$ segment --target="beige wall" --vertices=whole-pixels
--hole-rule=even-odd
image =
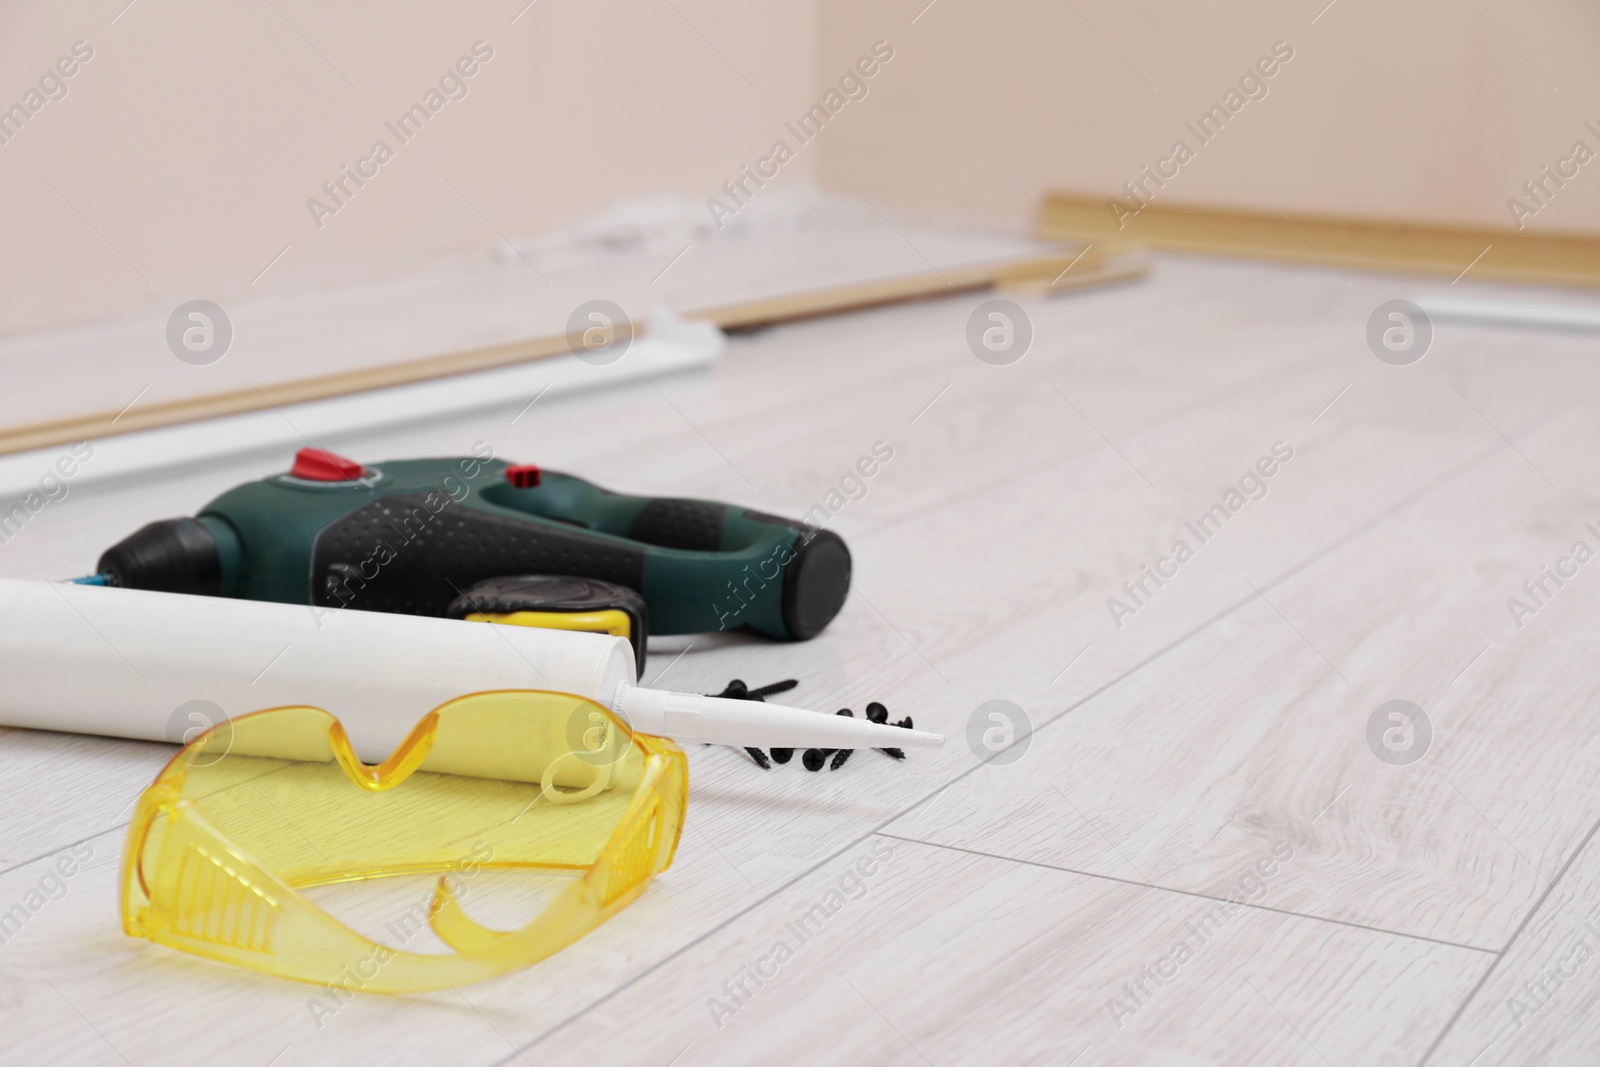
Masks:
[[[872,101],[831,133],[821,172],[827,186],[848,192],[847,177],[870,196],[912,211],[971,215],[1015,226],[1032,222],[1041,191],[1055,188],[1109,197],[1184,138],[1197,153],[1156,196],[1166,200],[1289,210],[1511,225],[1506,201],[1580,139],[1600,153],[1600,137],[1584,128],[1585,119],[1600,124],[1600,8],[1580,1],[1525,3],[1508,0],[1423,0],[1407,4],[1338,0],[1317,18],[1326,0],[1230,0],[1220,3],[1017,0],[939,0],[912,23],[926,0],[821,0],[819,71],[832,72],[876,37],[892,41],[898,55]],[[1294,48],[1294,58],[1266,82],[1267,97],[1246,103],[1213,141],[1203,146],[1182,126],[1208,109],[1280,39]],[[1587,164],[1526,225],[1600,232],[1600,163]]]
[[[879,39],[895,56],[782,172],[781,184],[812,180],[898,211],[1029,227],[1042,191],[1057,188],[1109,196],[1163,155],[1279,39],[1295,56],[1158,195],[1166,200],[1430,219],[1509,223],[1505,200],[1582,138],[1600,151],[1584,120],[1600,121],[1600,12],[1576,0],[1520,8],[1508,0],[1427,0],[1410,6],[1338,0],[1312,24],[1321,0],[1289,7],[1253,0],[1207,5],[1023,0],[839,0],[539,0],[512,22],[523,0],[321,5],[299,0],[224,5],[183,0],[98,0],[94,4],[17,0],[0,8],[0,107],[18,101],[80,39],[95,53],[9,143],[0,145],[0,334],[204,297],[299,288],[329,277],[400,269],[439,252],[476,250],[591,214],[620,198],[673,191],[699,203],[758,157]],[[461,99],[450,102],[335,215],[315,226],[305,201],[352,163],[477,40],[495,50]],[[1592,162],[1528,222],[1533,227],[1600,230],[1600,161]],[[253,289],[252,280],[288,245],[285,255]]]
[[[195,297],[221,299],[241,294],[287,244],[292,247],[253,291],[290,288],[333,274],[402,268],[417,257],[497,242],[494,229],[524,237],[630,196],[673,190],[700,201],[769,146],[779,122],[811,97],[813,25],[810,0],[747,5],[728,0],[539,0],[512,22],[525,0],[440,4],[363,2],[328,5],[299,0],[228,4],[162,0],[101,0],[92,4],[29,0],[0,5],[0,107],[16,102],[80,39],[94,54],[66,82],[67,96],[47,102],[0,151],[0,334]],[[402,146],[385,128],[479,40],[494,50],[460,99],[447,102],[413,141]],[[341,211],[316,226],[305,202],[383,137],[396,153]],[[788,167],[788,180],[805,180],[813,159]]]

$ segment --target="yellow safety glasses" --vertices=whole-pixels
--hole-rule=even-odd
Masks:
[[[360,763],[338,719],[318,707],[290,707],[259,711],[216,726],[187,743],[139,799],[121,869],[124,931],[196,955],[292,979],[370,992],[415,993],[476,981],[536,962],[568,945],[628,905],[673,858],[684,820],[688,768],[684,753],[667,739],[633,734],[604,706],[571,694],[521,690],[480,693],[453,700],[426,715],[388,759],[375,767]],[[302,893],[308,888],[397,876],[440,873],[427,913],[428,925],[454,953],[420,953],[371,939],[330,915]],[[571,878],[530,922],[511,933],[488,929],[467,916],[458,899],[462,881],[482,867],[567,871]],[[407,924],[390,921],[382,929],[407,933]]]

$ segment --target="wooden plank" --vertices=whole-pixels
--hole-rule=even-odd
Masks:
[[[979,769],[952,788],[932,812],[908,814],[885,832],[1196,892],[1212,893],[1265,837],[1292,832],[1305,851],[1275,886],[1275,903],[1295,912],[1497,950],[1507,941],[1600,814],[1600,743],[1590,725],[1600,682],[1586,667],[1600,622],[1600,585],[1576,587],[1521,632],[1508,619],[1506,597],[1582,537],[1596,486],[1587,477],[1559,500],[1522,458],[1503,446],[1486,462],[1365,536],[1275,583],[1260,538],[1228,527],[1152,599],[1130,627],[1187,611],[1182,598],[1206,584],[1227,595],[1215,608],[1226,615],[1178,649],[1035,737],[1023,763]],[[1377,707],[1396,697],[1416,701],[1433,717],[1433,746],[1421,763],[1387,766],[1370,751],[1365,726]],[[1598,442],[1587,409],[1518,441],[1536,457],[1583,454]],[[1127,640],[1129,632],[1102,627],[1096,644]],[[1288,467],[1278,493],[1312,471]],[[1017,669],[990,653],[994,670]]]
[[[1124,212],[1135,204],[1070,193],[1050,193],[1040,211],[1039,232],[1044,238],[1138,244],[1159,249],[1281,260],[1315,265],[1457,277],[1465,273],[1474,278],[1600,287],[1600,236],[1503,228],[1455,226],[1417,222],[1255,211],[1156,202],[1121,218],[1110,205],[1120,203]]]
[[[484,370],[571,352],[566,335],[481,348],[392,365],[362,369],[268,385],[133,407],[123,412],[110,411],[16,427],[0,432],[0,455],[9,454],[85,440],[244,413]]]
[[[685,938],[673,913],[685,903],[671,876],[615,919],[543,965],[455,991],[403,997],[360,996],[332,1010],[317,988],[263,977],[95,929],[115,920],[116,842],[102,838],[0,876],[0,901],[25,900],[62,856],[90,855],[64,882],[65,893],[43,899],[0,955],[9,1054],[19,1062],[213,1063],[230,1058],[315,1064],[358,1062],[385,1035],[404,1034],[404,1062],[492,1064],[532,1062],[581,1065],[618,1061],[668,1064],[686,1049],[695,1064],[815,1061],[900,1064],[997,1062],[1068,1062],[1086,1050],[1079,1067],[1149,1063],[1163,1057],[1317,1067],[1323,1062],[1410,1065],[1487,964],[1483,953],[1249,908],[1220,913],[1216,901],[880,838],[849,847],[706,936]],[[629,963],[628,941],[643,938],[663,963],[592,1011]],[[500,887],[474,885],[470,909],[482,916]],[[1192,956],[1180,966],[1158,963],[1185,939]],[[391,916],[427,899],[419,892],[388,904]],[[781,939],[793,952],[774,972],[771,953]],[[768,976],[759,987],[745,975],[765,957]],[[1141,972],[1158,964],[1170,977],[1157,986]],[[1139,1004],[1125,988],[1142,980],[1149,995]],[[181,1029],[202,1005],[208,1025]],[[1138,1007],[1112,1016],[1111,1000]]]
[[[0,455],[213,418],[431,380],[567,354],[577,342],[563,335],[489,346],[416,360],[134,407],[24,425],[0,431]],[[688,317],[709,319],[725,330],[740,330],[881,305],[1003,285],[1040,286],[1059,291],[1130,280],[1143,274],[1144,267],[1133,263],[1103,269],[1095,256],[1076,254],[1026,257],[799,293],[789,296],[713,308]],[[643,332],[643,323],[633,329],[636,336]]]
[[[683,1062],[702,1064],[813,1062],[906,1064],[1076,1063],[1080,1067],[1160,1063],[1265,1063],[1325,1067],[1325,1062],[1410,1065],[1425,1046],[1429,1030],[1487,965],[1485,954],[1242,907],[1219,928],[1206,918],[1214,901],[875,837],[855,846],[561,1030],[547,1034],[529,1026],[530,1059],[576,1067],[631,1020],[646,1016],[658,1021],[634,1046],[647,1062],[667,1063],[687,1047]],[[827,897],[854,867],[859,897]],[[774,967],[774,948],[781,941],[794,947],[794,958]],[[744,975],[760,965],[769,973],[760,986]],[[834,913],[819,921],[811,907],[824,902]],[[1191,954],[1179,965],[1172,954],[1182,941]],[[1157,965],[1168,975],[1164,982],[1141,974]],[[807,942],[793,932],[808,913]],[[1148,996],[1126,990],[1141,979]],[[1191,923],[1213,935],[1202,941]]]
[[[1438,1045],[1423,1064],[1473,1064],[1477,1067],[1513,1067],[1525,1064],[1584,1063],[1600,1044],[1600,899],[1600,843],[1593,839],[1550,887],[1549,897],[1498,960],[1448,1029],[1440,1028]]]
[[[737,331],[912,300],[951,295],[994,287],[1040,287],[1060,291],[1128,280],[1143,275],[1145,267],[1133,263],[1107,268],[1102,254],[1089,249],[1053,255],[1022,258],[998,264],[982,264],[944,269],[840,287],[818,290],[705,310],[695,315],[715,322],[724,330]]]

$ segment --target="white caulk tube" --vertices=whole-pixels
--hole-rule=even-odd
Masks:
[[[268,708],[301,705],[321,707],[340,719],[359,757],[372,764],[386,758],[426,713],[460,695],[502,689],[556,690],[586,697],[611,707],[638,731],[685,741],[756,747],[904,747],[942,744],[942,736],[772,704],[663,692],[636,686],[633,656],[628,640],[603,635],[380,613],[98,587],[0,579],[0,725],[179,743],[194,727]]]
[[[758,747],[811,748],[904,747],[908,745],[943,745],[942,735],[881,725],[846,717],[825,715],[782,705],[663,691],[623,684],[610,706],[637,732],[669,737],[679,741]]]

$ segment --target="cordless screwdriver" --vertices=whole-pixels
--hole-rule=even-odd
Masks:
[[[645,634],[688,634],[742,628],[779,640],[807,640],[822,630],[840,610],[849,589],[852,559],[843,540],[832,532],[746,508],[705,500],[633,496],[612,492],[578,477],[488,457],[399,460],[368,466],[310,447],[301,451],[289,471],[235,487],[204,506],[195,516],[152,522],[104,552],[89,584],[340,608],[599,631],[629,638],[642,665]]]

